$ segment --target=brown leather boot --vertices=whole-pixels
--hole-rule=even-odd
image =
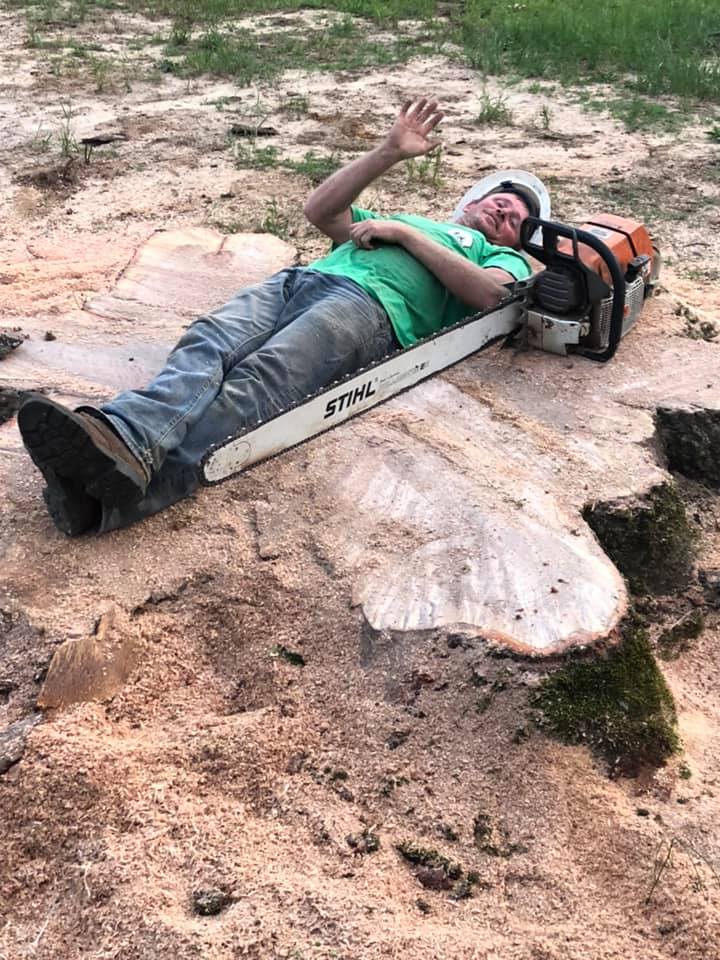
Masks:
[[[65,528],[66,523],[60,523],[58,517],[85,515],[88,504],[80,501],[86,496],[110,507],[121,506],[136,501],[144,495],[149,481],[149,472],[131,450],[107,423],[86,413],[73,411],[41,395],[31,393],[18,414],[18,425],[25,445],[33,461],[43,474],[48,485],[47,503],[56,507],[50,512],[59,528],[73,536],[82,530]],[[69,496],[74,503],[68,503],[62,504]]]

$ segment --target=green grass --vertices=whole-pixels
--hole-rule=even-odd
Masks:
[[[472,65],[486,73],[518,72],[525,77],[545,77],[570,82],[588,80],[612,82],[629,77],[631,85],[640,92],[650,94],[671,94],[720,101],[720,73],[718,69],[720,22],[720,4],[715,0],[648,0],[640,5],[627,0],[614,0],[601,4],[589,4],[584,0],[528,0],[521,4],[490,4],[483,0],[468,0],[460,30],[463,45]]]
[[[53,138],[52,132],[44,130],[41,122],[38,127],[36,132],[29,145],[31,151],[35,153],[44,153],[50,150]]]
[[[705,217],[716,202],[715,198],[699,190],[691,191],[686,190],[681,179],[676,182],[663,177],[661,171],[657,173],[603,178],[593,183],[593,199],[607,212],[634,217],[644,222],[658,223],[662,221],[670,223],[689,219],[696,216]],[[714,168],[712,164],[695,163],[693,175],[698,183],[712,179]],[[662,202],[658,202],[658,197],[662,197]]]
[[[63,119],[59,131],[60,151],[62,156],[69,158],[75,156],[78,152],[78,144],[75,136],[74,127],[72,122],[75,115],[70,101],[61,104],[61,108]]]
[[[152,18],[169,18],[175,20],[178,31],[188,31],[192,25],[216,24],[222,21],[253,15],[271,14],[303,9],[316,9],[364,18],[380,23],[392,23],[402,19],[433,20],[437,5],[436,0],[237,0],[38,0],[34,3],[28,3],[23,0],[2,0],[2,7],[23,9],[33,22],[44,25],[78,24],[93,16],[100,10],[119,10],[141,13]]]
[[[480,109],[475,119],[476,123],[482,125],[510,125],[512,122],[512,113],[504,97],[492,97],[486,92],[482,95]]]
[[[413,56],[432,51],[409,35],[399,35],[388,41],[375,39],[360,25],[342,18],[322,27],[297,31],[276,31],[256,32],[232,25],[216,26],[193,38],[187,37],[180,46],[173,39],[176,35],[174,30],[164,50],[165,57],[160,64],[161,71],[185,77],[204,75],[231,77],[242,86],[260,80],[269,80],[286,69],[325,70],[358,70],[377,65],[386,65],[403,62]]]
[[[379,22],[390,22],[400,19],[428,19],[434,16],[437,4],[434,0],[331,0],[243,0],[161,0],[151,3],[141,0],[128,0],[118,5],[145,11],[151,10],[158,16],[177,17],[184,18],[191,22],[213,22],[257,14],[267,14],[302,9],[316,9],[362,17]]]
[[[713,267],[702,268],[692,267],[681,271],[683,275],[692,280],[698,280],[704,282],[720,282],[720,269]]]
[[[264,217],[260,225],[261,232],[273,234],[283,240],[288,240],[291,224],[291,219],[287,212],[283,210],[276,198],[272,198],[267,204]]]
[[[288,116],[294,119],[302,118],[309,112],[310,106],[309,96],[298,94],[293,94],[288,96],[280,105],[279,109]]]
[[[607,111],[616,119],[623,123],[627,131],[632,132],[643,130],[659,130],[669,132],[676,132],[688,119],[687,112],[669,107],[645,97],[629,94],[628,96],[601,100],[587,100],[587,105],[590,109],[601,112]]]
[[[258,146],[257,140],[251,139],[247,141],[236,140],[233,146],[234,159],[237,166],[241,168],[264,169],[273,168],[279,165],[279,150],[274,145]]]
[[[173,25],[164,37],[169,44],[164,70],[191,77],[201,73],[233,77],[244,83],[269,78],[286,68],[358,69],[405,61],[413,56],[446,50],[448,40],[457,44],[463,58],[483,74],[511,75],[570,83],[599,80],[616,84],[619,95],[625,88],[649,96],[668,94],[720,103],[720,4],[715,0],[648,0],[643,4],[622,0],[593,5],[581,0],[530,0],[517,4],[469,0],[462,4],[444,5],[442,18],[436,0],[285,0],[40,0],[29,4],[20,0],[0,0],[1,7],[22,10],[28,19],[29,43],[41,32],[55,31],[95,18],[107,22],[107,11],[127,11],[170,20]],[[325,11],[331,22],[323,29],[269,29],[263,37],[237,29],[236,21],[242,17],[279,14],[303,9]],[[629,124],[655,120],[644,106],[629,108]],[[389,29],[394,38],[381,43],[368,32],[375,24]],[[420,33],[399,22],[408,20],[421,21]]]
[[[419,184],[427,184],[438,190],[442,185],[443,181],[441,170],[443,158],[442,148],[438,148],[423,156],[407,160],[404,165],[408,185]]]
[[[326,179],[341,166],[341,160],[333,153],[328,156],[319,155],[312,151],[307,151],[302,160],[285,160],[282,166],[295,173],[308,177],[312,184],[317,185]]]
[[[549,105],[546,102],[542,107],[539,113],[539,123],[542,129],[548,131],[550,130],[552,118],[552,111]]]

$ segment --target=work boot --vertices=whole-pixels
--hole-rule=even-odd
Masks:
[[[51,482],[48,476],[50,468],[46,468],[45,475],[49,482],[42,492],[49,513],[56,527],[67,536],[73,537],[99,528],[102,516],[102,507],[99,501],[89,496],[80,484],[72,480],[65,480],[56,475]]]
[[[43,474],[48,486],[48,493],[45,498],[54,521],[62,531],[76,536],[84,518],[89,520],[92,504],[82,499],[84,495],[109,507],[119,507],[139,500],[145,493],[149,480],[148,472],[127,445],[105,421],[83,412],[73,411],[43,396],[34,394],[23,404],[18,414],[18,424],[25,445],[33,461]]]

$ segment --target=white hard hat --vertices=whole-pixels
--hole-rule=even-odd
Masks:
[[[453,219],[457,219],[468,204],[494,193],[503,192],[515,193],[523,199],[532,215],[545,220],[549,219],[551,214],[551,204],[549,194],[541,180],[529,172],[512,169],[494,173],[482,179],[467,191],[457,206],[453,214]],[[542,233],[539,227],[530,239],[537,243],[541,242]]]

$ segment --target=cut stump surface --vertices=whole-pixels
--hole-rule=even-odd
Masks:
[[[255,518],[260,547],[276,558],[308,541],[348,583],[348,591],[373,629],[395,631],[456,627],[523,654],[547,655],[612,636],[627,609],[626,585],[580,515],[589,502],[641,494],[668,478],[653,445],[655,408],[719,410],[718,345],[683,338],[670,304],[660,299],[649,302],[641,319],[610,364],[493,349],[476,356],[361,417],[253,471],[264,497]],[[267,276],[291,261],[292,248],[275,237],[255,235],[224,236],[199,228],[155,234],[139,249],[110,292],[90,298],[81,314],[69,314],[54,326],[63,333],[50,343],[32,337],[3,362],[2,372],[15,388],[44,388],[52,394],[97,402],[119,390],[142,385],[160,366],[170,346],[193,315],[208,310],[242,286]],[[30,511],[39,498],[36,485],[28,489],[29,461],[24,457],[14,422],[6,424],[0,436],[4,448],[13,454],[1,468],[18,509]],[[174,551],[168,524],[154,527],[157,550]],[[249,480],[241,475],[227,482],[240,497]],[[210,493],[200,494],[198,510],[212,512]]]

